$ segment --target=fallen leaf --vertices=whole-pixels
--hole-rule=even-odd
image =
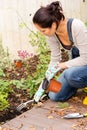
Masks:
[[[39,102],[33,106],[37,107],[41,107],[44,106],[42,102]]]
[[[62,116],[66,113],[63,111],[56,111],[56,114],[60,116]]]
[[[82,102],[80,98],[79,100],[79,97],[75,96],[77,97],[72,97],[72,100],[76,102],[74,103],[78,102]]]
[[[6,128],[2,128],[0,125],[0,130],[8,130]]]
[[[34,126],[30,126],[30,130],[35,130],[35,127]]]
[[[53,117],[54,116],[50,115],[49,114],[48,119],[53,119]]]
[[[53,128],[48,129],[51,130],[53,130]]]
[[[22,122],[20,126],[18,129],[21,129],[23,126]]]
[[[60,102],[58,102],[57,105],[58,108],[64,108],[69,107],[69,103],[65,102],[64,103]]]

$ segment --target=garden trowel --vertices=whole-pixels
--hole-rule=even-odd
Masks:
[[[66,115],[62,118],[69,119],[73,119],[80,118],[87,117],[87,113],[83,114],[77,113],[71,113]]]

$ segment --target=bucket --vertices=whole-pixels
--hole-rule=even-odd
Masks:
[[[55,92],[56,93],[60,91],[62,84],[58,81],[57,81],[54,79],[52,79],[49,84],[47,90],[50,91]]]

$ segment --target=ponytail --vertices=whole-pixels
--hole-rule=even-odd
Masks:
[[[34,16],[33,19],[33,23],[36,24],[37,24],[43,28],[48,28],[49,27],[50,28],[51,27],[53,22],[57,22],[56,23],[58,27],[60,21],[63,19],[64,21],[65,17],[65,15],[64,17],[62,6],[60,2],[58,1],[54,2],[53,2],[45,7],[42,7],[38,10],[37,11]]]
[[[60,21],[61,19],[65,19],[65,15],[64,17],[62,6],[60,2],[58,1],[54,2],[51,3],[51,4],[47,6],[47,9],[52,16],[56,18],[57,21]]]

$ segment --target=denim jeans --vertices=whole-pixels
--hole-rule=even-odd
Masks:
[[[87,85],[87,66],[79,66],[77,67],[72,67],[64,70],[58,79],[58,81],[62,83],[62,86],[60,92],[56,93],[52,92],[49,92],[49,97],[51,100],[58,101],[65,101],[72,97],[72,96],[76,94],[77,90],[77,89],[86,87]],[[73,57],[73,54],[77,54],[76,53],[76,51],[79,53],[75,47],[73,53],[72,51],[72,58],[74,58],[78,56],[80,55],[78,53],[77,56],[74,55]]]

